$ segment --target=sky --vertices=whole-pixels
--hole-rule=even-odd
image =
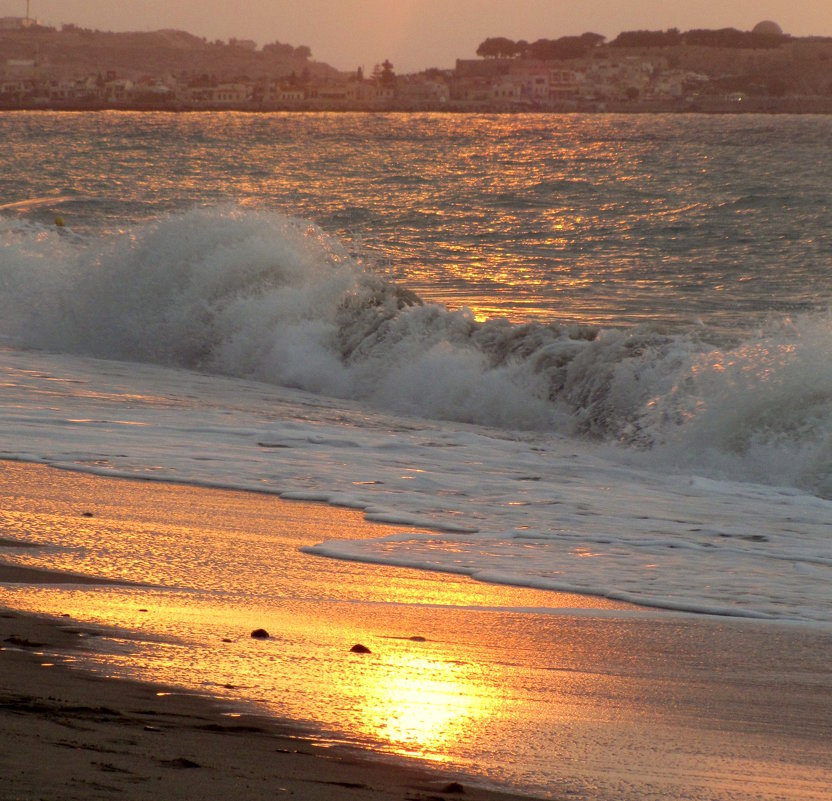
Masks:
[[[366,71],[388,58],[400,74],[432,67],[452,68],[457,58],[474,58],[477,45],[490,35],[529,40],[593,32],[613,38],[622,30],[714,28],[733,27],[748,31],[761,20],[775,20],[785,32],[797,36],[819,35],[832,36],[832,2],[828,0],[245,0],[236,3],[225,0],[30,0],[30,15],[44,24],[55,26],[67,23],[109,31],[147,31],[174,27],[211,40],[235,38],[255,40],[259,46],[275,41],[311,47],[313,58],[345,71],[362,66]],[[0,0],[0,16],[26,16],[26,0]]]

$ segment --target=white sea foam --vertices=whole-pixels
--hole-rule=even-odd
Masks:
[[[680,610],[832,623],[830,596],[832,503],[800,491],[636,469],[604,457],[592,445],[546,433],[510,434],[503,430],[385,415],[358,405],[257,383],[182,370],[6,349],[0,352],[2,457],[29,459],[92,472],[258,490],[365,509],[369,518],[423,527],[426,531],[374,541],[322,543],[315,551],[325,555],[468,574],[484,580],[597,594]]]
[[[270,213],[228,206],[168,215],[118,234],[84,238],[18,219],[0,219],[3,259],[0,265],[0,333],[12,343],[64,352],[199,369],[367,403],[376,408],[424,417],[523,430],[552,431],[626,446],[632,463],[703,472],[721,477],[803,487],[825,496],[832,496],[832,360],[829,315],[774,319],[768,327],[731,341],[703,330],[669,333],[653,328],[595,330],[491,320],[480,324],[466,310],[452,311],[419,300],[411,292],[363,268],[315,224]]]
[[[318,554],[465,573],[487,580],[594,593],[677,609],[830,622],[830,503],[816,496],[832,495],[832,375],[828,317],[777,321],[741,341],[716,340],[703,332],[586,330],[502,321],[476,322],[470,314],[420,302],[412,293],[364,269],[314,224],[264,212],[228,207],[168,216],[117,235],[86,239],[22,220],[0,220],[0,326],[10,349],[3,353],[4,390],[0,414],[4,455],[89,470],[260,490],[363,509],[369,518],[443,532],[371,542],[321,544]],[[12,349],[21,346],[121,360],[105,362]]]

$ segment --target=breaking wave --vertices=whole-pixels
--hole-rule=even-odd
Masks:
[[[744,341],[726,342],[704,330],[671,333],[650,327],[623,330],[475,320],[468,310],[453,311],[430,303],[355,262],[339,243],[312,223],[263,211],[228,207],[173,214],[115,235],[89,239],[25,220],[0,218],[0,331],[12,345],[196,369],[258,380],[366,403],[400,413],[512,429],[545,430],[622,446],[635,462],[803,487],[832,497],[832,322],[827,314],[776,320]]]

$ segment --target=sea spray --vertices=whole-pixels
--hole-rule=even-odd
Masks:
[[[0,271],[3,336],[12,343],[62,352],[188,368],[262,381],[330,396],[363,401],[399,413],[514,429],[557,431],[623,447],[634,462],[808,488],[830,495],[830,432],[832,428],[832,375],[828,315],[816,313],[794,318],[776,318],[743,341],[700,327],[674,332],[650,324],[622,329],[476,319],[467,309],[448,310],[359,264],[337,240],[313,223],[267,211],[230,206],[196,208],[130,227],[122,233],[82,237],[37,223],[1,218],[3,255]]]

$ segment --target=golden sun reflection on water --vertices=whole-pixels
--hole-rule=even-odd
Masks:
[[[0,471],[0,605],[55,616],[68,631],[81,632],[75,664],[106,675],[135,677],[216,697],[229,715],[267,714],[298,723],[299,731],[324,744],[353,743],[387,754],[452,765],[492,782],[519,782],[550,790],[553,773],[581,788],[586,781],[659,787],[657,797],[694,797],[675,794],[677,776],[701,789],[719,788],[726,771],[737,775],[737,787],[794,789],[797,770],[807,783],[807,793],[788,797],[815,801],[814,787],[828,786],[829,757],[824,738],[805,738],[828,723],[829,697],[811,677],[827,675],[828,646],[809,651],[800,634],[781,631],[773,644],[763,628],[736,628],[726,641],[719,622],[690,623],[608,601],[478,583],[461,577],[311,557],[298,549],[319,540],[368,536],[368,526],[355,511],[281,502],[265,496],[87,476],[4,462]],[[1,577],[10,565],[37,571],[76,571],[122,583],[63,584]],[[747,727],[738,729],[734,706],[746,695],[748,663],[763,665],[761,676],[785,676],[783,682],[759,685],[740,713],[750,715]],[[773,708],[783,737],[760,737],[758,728],[769,725]],[[810,679],[791,690],[785,684],[799,667]],[[249,636],[260,625],[272,635],[263,641]],[[368,646],[370,654],[350,652],[356,642]],[[761,791],[754,798],[786,797]],[[127,585],[125,578],[158,586]],[[748,762],[748,742],[758,749]],[[373,533],[391,529],[374,523]],[[781,664],[794,654],[795,666]]]
[[[477,692],[471,676],[472,666],[456,662],[439,661],[412,654],[403,653],[387,658],[378,670],[363,672],[358,683],[366,704],[362,715],[363,733],[373,739],[388,743],[391,751],[399,755],[418,756],[438,762],[448,761],[453,750],[447,746],[454,741],[466,738],[466,731],[489,719],[500,702],[495,686],[490,693]]]
[[[508,673],[497,665],[484,674],[485,652],[506,633],[492,628],[500,618],[486,609],[543,608],[553,603],[607,609],[625,606],[598,598],[569,598],[539,591],[473,582],[465,577],[370,566],[308,556],[298,549],[323,540],[400,533],[403,528],[365,523],[356,511],[288,503],[264,496],[93,477],[35,466],[8,465],[0,473],[0,493],[6,487],[0,519],[9,540],[29,543],[0,556],[28,570],[84,574],[107,582],[0,585],[0,603],[120,630],[120,634],[95,639],[102,669],[177,685],[206,688],[236,702],[253,693],[277,715],[340,725],[389,751],[435,760],[450,760],[459,741],[471,741],[500,710]],[[273,636],[260,644],[248,636],[254,628],[265,627]],[[367,658],[348,653],[356,641],[373,649]],[[12,488],[31,482],[25,494]]]

